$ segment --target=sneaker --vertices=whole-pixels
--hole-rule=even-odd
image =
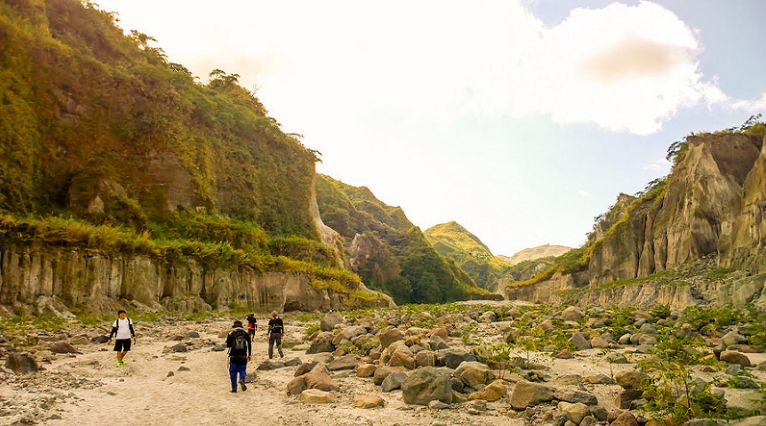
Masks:
[[[237,393],[237,390],[230,390],[230,393]]]
[[[246,384],[244,380],[240,380],[239,383],[242,391],[246,391],[247,389],[247,388]]]
[[[123,360],[121,362],[123,366],[126,366],[127,364],[127,362]]]
[[[123,367],[125,365],[124,361],[117,361],[117,367]]]

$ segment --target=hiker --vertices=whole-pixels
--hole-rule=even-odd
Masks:
[[[239,375],[239,384],[242,391],[246,391],[247,387],[245,382],[247,363],[251,358],[252,346],[252,342],[248,333],[244,328],[241,321],[237,320],[233,322],[233,330],[228,333],[226,344],[229,349],[228,355],[229,359],[229,369],[231,384],[231,393],[237,393],[237,375]]]
[[[271,360],[273,356],[273,347],[275,343],[281,358],[285,358],[282,349],[282,336],[284,332],[284,327],[283,322],[276,311],[271,312],[271,319],[268,324],[269,343],[268,346],[268,356]]]
[[[247,319],[248,323],[247,328],[248,334],[250,335],[251,341],[254,340],[255,332],[257,329],[257,320],[254,313],[252,313],[248,315]]]
[[[113,323],[108,342],[111,343],[112,337],[116,337],[114,351],[117,352],[116,356],[117,362],[117,367],[121,367],[127,364],[123,359],[131,348],[131,337],[134,343],[136,338],[132,320],[128,318],[125,310],[120,309],[117,313],[119,317]]]

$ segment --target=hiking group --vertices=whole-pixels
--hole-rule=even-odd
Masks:
[[[256,316],[252,313],[247,316],[247,328],[244,327],[242,321],[235,320],[232,327],[226,338],[226,346],[228,350],[228,363],[231,386],[231,393],[237,393],[237,383],[242,391],[246,391],[247,364],[252,358],[253,341],[258,328]],[[130,350],[132,345],[137,340],[132,320],[127,317],[126,311],[121,309],[117,312],[118,318],[112,323],[112,327],[108,342],[112,342],[112,337],[116,337],[114,348],[116,355],[118,368],[126,365],[124,358]],[[278,312],[272,311],[267,330],[268,340],[268,358],[272,360],[275,345],[281,359],[284,357],[282,346],[282,336],[284,332],[284,326],[283,321],[279,316]]]

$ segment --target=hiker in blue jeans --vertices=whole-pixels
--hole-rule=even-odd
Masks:
[[[246,373],[247,363],[251,358],[252,346],[252,342],[248,333],[244,328],[241,321],[236,320],[233,325],[233,329],[227,336],[226,344],[229,349],[228,355],[229,357],[229,370],[231,382],[231,393],[237,393],[237,376],[239,376],[239,384],[243,392],[247,390],[246,381]]]

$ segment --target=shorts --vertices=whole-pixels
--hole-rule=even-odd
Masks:
[[[126,352],[130,351],[132,341],[130,340],[132,339],[119,339],[115,341],[114,351],[121,352]]]

